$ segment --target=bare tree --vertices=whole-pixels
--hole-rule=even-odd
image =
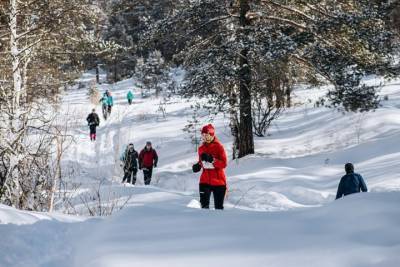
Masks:
[[[65,85],[72,81],[80,70],[78,60],[81,51],[77,52],[79,45],[83,42],[88,42],[83,22],[90,20],[91,7],[82,0],[56,0],[44,3],[40,1],[29,1],[9,0],[0,2],[0,66],[0,89],[0,201],[24,209],[47,210],[49,206],[49,199],[52,186],[52,167],[49,163],[53,155],[52,147],[57,133],[53,131],[54,109],[49,103],[57,101],[57,96]]]

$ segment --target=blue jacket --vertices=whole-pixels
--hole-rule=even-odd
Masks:
[[[107,104],[110,106],[113,106],[113,97],[112,96],[108,96],[107,100]]]
[[[103,105],[108,105],[108,97],[105,93],[102,98],[101,97],[100,101],[102,104]]]
[[[362,176],[360,174],[354,173],[349,173],[347,174],[341,178],[338,188],[336,199],[341,198],[344,194],[344,196],[355,193],[363,192],[367,192],[367,187]]]
[[[129,91],[127,95],[127,99],[130,100],[132,100],[134,97],[133,93],[130,91]]]

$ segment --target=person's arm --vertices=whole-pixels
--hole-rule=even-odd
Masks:
[[[343,177],[340,181],[337,192],[336,197],[336,199],[338,199],[342,197],[343,195]]]
[[[157,153],[155,149],[153,149],[154,164],[155,167],[157,167],[158,161],[158,157]]]
[[[220,145],[218,152],[218,154],[216,158],[214,158],[213,164],[215,168],[223,169],[227,167],[227,158],[226,153],[222,145]]]
[[[142,165],[143,155],[143,150],[142,150],[139,155],[138,160],[139,165],[139,169],[142,169]]]
[[[368,190],[365,182],[362,176],[360,175],[358,175],[358,177],[360,184],[360,188],[362,192],[367,192]]]
[[[135,150],[134,154],[133,158],[134,156],[133,162],[134,160],[134,170],[135,168],[137,172],[138,164],[138,154]]]
[[[198,159],[197,163],[193,164],[192,167],[192,171],[195,173],[200,172],[203,167],[201,158],[201,154],[203,154],[202,150],[202,146],[201,145],[198,149],[197,155]]]

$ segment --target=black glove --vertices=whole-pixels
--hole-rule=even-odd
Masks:
[[[157,168],[157,163],[154,163],[154,168]]]
[[[210,154],[204,153],[202,153],[201,156],[201,160],[204,161],[211,163],[215,160],[213,158]]]
[[[199,172],[201,170],[201,166],[200,163],[197,163],[192,166],[192,171],[195,173]]]

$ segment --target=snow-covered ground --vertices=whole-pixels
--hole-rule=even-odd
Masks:
[[[353,266],[399,266],[400,232],[398,225],[400,218],[400,180],[397,176],[400,172],[400,81],[387,82],[380,93],[389,97],[376,112],[361,114],[344,114],[334,110],[313,107],[313,103],[325,90],[299,88],[295,93],[296,106],[285,111],[272,126],[267,137],[256,139],[256,154],[239,160],[230,161],[227,170],[229,189],[225,212],[198,210],[198,175],[191,172],[191,166],[196,160],[196,153],[188,134],[182,130],[193,113],[193,102],[175,97],[164,103],[160,97],[141,98],[139,90],[135,89],[134,105],[129,106],[125,98],[127,90],[134,88],[134,81],[129,79],[114,85],[103,84],[98,87],[102,91],[109,89],[115,98],[115,105],[108,121],[101,120],[96,143],[90,143],[85,118],[94,106],[89,102],[86,89],[70,90],[64,96],[62,109],[77,141],[71,145],[64,158],[64,166],[70,174],[69,185],[75,187],[70,202],[74,211],[87,216],[87,208],[82,202],[90,191],[101,183],[102,201],[126,203],[125,208],[109,217],[88,220],[83,217],[22,212],[0,205],[0,233],[4,241],[0,246],[0,266],[117,266]],[[160,158],[150,187],[143,187],[143,175],[138,173],[138,185],[134,187],[121,185],[122,173],[119,163],[119,157],[127,143],[133,142],[137,150],[141,150],[147,140],[151,140]],[[357,171],[364,176],[371,193],[354,195],[334,202],[337,185],[344,171],[342,166],[349,161],[354,162]],[[228,119],[222,114],[212,120],[217,128],[217,135],[231,155],[231,138],[229,134]],[[71,207],[67,209],[59,203],[59,211],[72,212]],[[92,74],[86,74],[82,80],[93,80]],[[159,109],[161,104],[166,110],[166,118]],[[202,117],[202,122],[207,123],[207,117]],[[101,106],[95,107],[101,115]]]

